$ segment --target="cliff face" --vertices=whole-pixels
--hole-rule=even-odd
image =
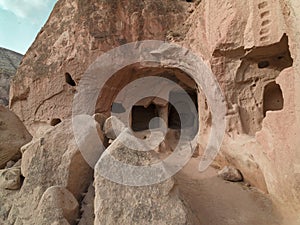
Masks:
[[[4,105],[8,105],[9,97],[9,93],[10,81],[13,75],[15,75],[15,74],[23,56],[21,54],[8,50],[9,49],[0,48],[0,104]]]
[[[8,221],[32,222],[30,217],[47,218],[45,207],[41,205],[47,197],[52,199],[49,208],[59,208],[58,212],[55,216],[59,224],[73,223],[79,217],[76,202],[81,200],[79,194],[87,189],[95,178],[96,194],[89,187],[88,196],[96,196],[97,204],[94,209],[88,205],[83,214],[95,214],[99,222],[108,220],[100,212],[113,212],[108,221],[127,221],[133,213],[150,224],[159,221],[163,224],[170,224],[159,217],[160,213],[151,208],[152,200],[162,193],[158,191],[167,189],[164,193],[165,201],[175,202],[179,209],[182,224],[189,224],[191,219],[204,222],[216,220],[218,224],[249,224],[256,218],[250,216],[248,222],[240,221],[232,215],[218,216],[214,213],[206,220],[192,214],[200,209],[195,207],[193,199],[188,193],[177,195],[171,178],[162,189],[156,186],[149,192],[143,192],[149,201],[145,204],[139,202],[139,196],[135,195],[134,202],[130,202],[131,198],[127,194],[133,195],[138,189],[128,188],[128,193],[121,191],[122,187],[109,182],[98,176],[91,176],[82,157],[75,155],[79,152],[72,135],[69,119],[72,113],[72,102],[85,72],[96,59],[107,51],[130,42],[145,40],[160,40],[172,42],[189,49],[186,53],[192,52],[201,57],[214,74],[226,101],[226,129],[220,152],[214,162],[215,166],[233,165],[242,172],[244,181],[268,194],[271,200],[279,209],[283,221],[274,224],[299,224],[300,200],[300,156],[299,152],[300,116],[299,53],[300,46],[299,23],[300,7],[297,0],[222,0],[185,1],[181,0],[138,1],[134,0],[105,0],[99,1],[59,0],[47,22],[26,54],[13,80],[10,92],[10,107],[20,118],[34,137],[34,142],[24,148],[22,171],[25,180],[20,192],[23,196],[19,202],[14,204],[11,211],[7,205]],[[192,91],[191,96],[196,95],[194,101],[199,113],[200,136],[196,137],[200,156],[204,154],[201,150],[205,149],[210,131],[214,124],[211,109],[204,92],[194,83],[202,74],[190,76],[182,71],[183,67],[179,58],[179,63],[173,64],[166,59],[164,66],[156,68],[142,64],[130,65],[114,74],[100,93],[95,113],[101,113],[97,120],[97,131],[102,140],[106,139],[101,129],[105,120],[113,110],[114,99],[123,87],[138,78],[149,76],[170,78],[186,90]],[[171,117],[165,102],[153,98],[136,103],[136,113],[140,115],[149,105],[154,105],[153,115]],[[58,191],[56,186],[63,186],[62,192],[66,193],[74,203],[69,210],[50,194]],[[36,179],[39,173],[47,174],[47,165],[65,169],[62,176],[51,170],[54,178]],[[122,207],[110,209],[110,203],[114,203],[117,198],[123,199],[126,194],[126,207],[134,210],[122,211]],[[76,188],[76,180],[85,174],[89,175],[80,189]],[[31,208],[25,204],[27,193],[31,193],[34,211],[30,214]],[[172,143],[163,142],[164,148],[172,149]],[[74,160],[78,156],[81,166],[74,166]],[[83,137],[90,140],[90,132],[82,133]],[[178,133],[169,132],[169,136],[176,139]],[[174,49],[163,49],[174,56]],[[178,204],[182,198],[189,204]],[[187,185],[195,182],[187,179]],[[109,198],[112,191],[116,196]],[[88,146],[95,146],[92,141]],[[85,207],[82,201],[81,208]],[[61,125],[55,126],[62,121]]]
[[[31,132],[35,132],[35,125],[49,124],[52,119],[57,117],[63,119],[71,116],[71,104],[76,88],[65,81],[68,73],[77,85],[80,80],[81,76],[91,63],[101,54],[117,46],[134,41],[150,39],[163,40],[175,30],[182,26],[188,14],[189,3],[182,1],[137,1],[131,0],[121,1],[90,1],[88,4],[82,1],[70,1],[58,1],[47,22],[38,35],[35,41],[23,59],[23,63],[18,71],[12,86],[11,92],[10,107],[14,109],[28,127]]]
[[[228,106],[227,121],[227,129],[219,159],[222,163],[233,164],[243,172],[244,178],[257,187],[269,193],[281,202],[289,202],[293,208],[299,208],[299,203],[297,171],[299,160],[297,147],[298,143],[294,135],[299,133],[297,122],[298,108],[297,95],[299,87],[296,75],[299,61],[297,48],[298,42],[297,12],[298,8],[294,6],[292,1],[229,1],[202,1],[198,10],[188,19],[193,22],[183,43],[194,51],[199,52],[210,61],[211,67],[219,82],[225,95]],[[201,34],[201,42],[197,40]],[[199,143],[205,143],[205,138]]]

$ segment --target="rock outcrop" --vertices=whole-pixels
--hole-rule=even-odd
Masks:
[[[296,74],[299,69],[299,52],[297,47],[299,42],[298,27],[297,23],[299,7],[292,1],[237,1],[230,0],[226,1],[202,1],[196,11],[189,19],[192,23],[191,28],[188,32],[183,43],[195,52],[199,52],[210,61],[212,69],[226,97],[228,106],[227,125],[227,130],[220,153],[220,165],[233,165],[242,172],[245,181],[269,193],[282,208],[286,207],[293,211],[298,211],[300,203],[297,188],[299,186],[297,169],[299,164],[298,145],[295,135],[299,133],[298,117],[299,113],[298,107],[299,103],[298,98],[299,87]],[[205,120],[201,119],[203,130],[210,126]],[[200,144],[204,143],[207,136],[203,135]],[[201,43],[195,40],[201,36]],[[205,109],[200,100],[200,108]]]
[[[35,224],[49,224],[49,220],[51,220],[52,224],[76,224],[76,220],[78,216],[79,212],[79,206],[78,202],[72,193],[69,192],[66,188],[57,186],[52,186],[47,189],[42,196],[37,209],[38,210],[36,219]]]
[[[135,150],[139,143],[139,139],[133,139],[125,130],[107,149],[106,155],[102,156],[95,168],[95,225],[106,224],[116,225],[119,224],[159,224],[164,225],[171,224],[176,225],[187,224],[192,224],[191,220],[188,215],[187,209],[177,194],[174,181],[172,178],[166,180],[160,183],[142,187],[132,186],[127,186],[121,183],[116,183],[116,181],[111,181],[108,177],[104,177],[101,171],[105,170],[109,171],[119,177],[119,182],[124,182],[126,174],[122,176],[122,172],[114,171],[119,168],[113,163],[107,163],[108,157],[112,157],[118,161],[123,162],[132,166],[147,166],[151,165],[151,161],[154,161],[154,156],[149,151],[141,152]],[[132,140],[129,145],[123,140]],[[130,179],[139,180],[141,177],[133,177]]]
[[[266,193],[282,214],[284,224],[300,224],[300,155],[299,151],[300,117],[300,65],[300,5],[298,0],[209,0],[195,1],[173,0],[123,0],[97,1],[59,0],[47,22],[26,54],[11,84],[9,108],[19,116],[35,138],[33,142],[23,148],[21,171],[25,179],[12,208],[7,205],[0,210],[0,218],[11,224],[38,224],[32,218],[47,217],[46,208],[37,209],[43,195],[52,199],[51,187],[55,186],[54,193],[65,193],[71,205],[62,206],[54,199],[49,207],[59,208],[55,224],[73,223],[78,209],[84,209],[76,204],[93,180],[91,171],[81,155],[76,145],[71,127],[72,102],[85,72],[95,60],[109,50],[128,43],[147,39],[169,41],[189,49],[186,53],[193,52],[203,60],[215,76],[226,100],[226,130],[220,151],[214,163],[214,167],[233,166],[243,174],[244,181]],[[95,188],[95,223],[126,224],[170,224],[188,224],[189,207],[182,203],[183,197],[172,192],[174,184],[171,178],[163,183],[144,187],[130,187],[115,183],[98,175],[96,169],[94,178]],[[100,91],[94,111],[90,113],[100,124],[96,129],[102,129],[106,118],[114,111],[123,111],[122,101],[116,110],[114,100],[119,92],[131,82],[137,79],[152,76],[168,78],[181,86],[191,97],[199,115],[199,120],[188,114],[189,108],[181,105],[184,116],[198,123],[197,150],[205,150],[212,127],[217,126],[213,119],[212,110],[203,91],[189,75],[183,71],[184,65],[165,60],[162,67],[150,63],[130,65],[116,72]],[[128,126],[138,125],[137,129],[147,129],[152,117],[162,116],[167,123],[172,139],[179,139],[181,125],[178,113],[172,106],[154,96],[135,103]],[[117,148],[116,155],[123,162],[149,163],[147,154],[142,156],[129,153],[119,154],[118,137],[107,149]],[[174,150],[175,143],[163,142],[169,149]],[[180,99],[178,94],[169,92],[170,99]],[[104,132],[99,130],[100,139],[104,140]],[[90,213],[92,207],[87,207],[86,214]],[[163,55],[164,51],[151,53]],[[171,219],[176,211],[176,221]],[[230,220],[218,224],[230,224]],[[150,202],[139,202],[145,198]],[[3,160],[7,162],[14,155]],[[171,53],[173,49],[163,49]],[[78,179],[83,182],[78,186]],[[118,199],[125,199],[123,204]],[[50,126],[54,128],[45,132]],[[205,153],[199,151],[200,157]]]
[[[20,54],[0,47],[0,104],[4,105],[8,105],[9,101],[9,95],[10,81],[15,74],[20,63],[22,59],[23,55]]]
[[[238,170],[235,168],[231,166],[226,166],[221,170],[219,171],[218,175],[223,178],[223,179],[227,181],[238,182],[243,180],[243,177],[239,170]]]
[[[115,117],[113,116],[106,119],[106,120],[103,127],[104,133],[106,136],[108,138],[113,140],[116,139],[119,134],[125,129],[125,125],[119,120]]]
[[[154,1],[148,0],[142,1],[128,0],[120,2],[116,0],[110,1],[92,1],[88,3],[75,0],[65,0],[57,2],[48,21],[39,33],[36,40],[24,57],[23,62],[13,80],[10,95],[10,107],[22,120],[33,135],[40,126],[49,124],[53,118],[65,119],[71,116],[72,100],[76,91],[76,86],[85,70],[101,54],[113,48],[133,41],[150,39],[163,40],[171,33],[181,27],[189,14],[188,10],[191,4],[180,0],[164,0]]]
[[[21,184],[21,171],[20,167],[18,168],[12,168],[0,170],[0,189],[4,189],[13,190],[19,189]]]
[[[15,201],[11,204],[11,210],[7,212],[8,216],[6,224],[49,224],[49,221],[57,222],[59,224],[68,224],[67,221],[74,225],[79,215],[79,205],[78,200],[81,200],[82,194],[86,192],[90,184],[93,180],[92,169],[86,162],[79,151],[74,139],[72,130],[71,121],[63,121],[62,123],[48,131],[45,136],[33,141],[22,148],[23,153],[21,167],[21,172],[25,179]]]
[[[27,143],[31,141],[32,137],[18,117],[12,112],[5,107],[0,105],[0,169],[4,167],[8,161],[13,160],[18,160],[21,156],[20,148]]]

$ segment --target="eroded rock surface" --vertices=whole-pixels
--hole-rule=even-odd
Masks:
[[[59,224],[75,224],[78,217],[79,210],[79,206],[78,202],[74,196],[70,191],[64,187],[52,186],[47,189],[42,196],[37,209],[37,217],[35,223],[38,224],[49,224],[49,220],[54,221]]]
[[[231,166],[225,166],[223,169],[218,172],[218,175],[223,178],[223,179],[227,181],[238,182],[243,180],[243,177],[239,170],[238,170],[235,168]]]
[[[71,105],[77,85],[88,66],[101,54],[113,48],[133,41],[150,39],[159,40],[164,40],[171,31],[181,27],[188,15],[189,3],[179,0],[163,0],[155,1],[149,0],[137,1],[133,0],[119,1],[100,1],[92,0],[87,3],[77,0],[64,0],[57,2],[49,19],[38,35],[36,40],[24,57],[23,62],[12,82],[10,100],[10,106],[17,114],[33,134],[37,133],[38,125],[47,124],[54,118],[69,118],[71,114]]]
[[[175,225],[192,224],[191,217],[189,219],[188,210],[178,196],[176,190],[174,180],[171,178],[160,183],[147,186],[138,187],[125,185],[121,183],[116,183],[107,178],[103,177],[101,171],[105,170],[110,171],[115,175],[114,170],[119,169],[114,167],[114,163],[104,163],[110,155],[117,160],[132,166],[145,166],[150,165],[153,157],[150,151],[140,152],[134,149],[140,144],[127,134],[124,132],[107,148],[107,152],[98,163],[95,168],[95,224],[110,224],[114,225],[121,224],[158,224],[165,225],[169,224]],[[127,135],[127,139],[131,140],[130,145],[121,141]],[[119,182],[127,181],[120,175]],[[138,177],[132,177],[132,179],[141,179]]]
[[[113,140],[117,138],[121,132],[125,129],[125,125],[117,118],[113,116],[107,118],[105,122],[103,127],[104,133],[106,136],[108,138]]]
[[[21,171],[20,167],[18,168],[14,167],[16,168],[12,168],[0,170],[0,188],[2,189],[15,190],[20,188],[21,184]]]
[[[9,95],[10,81],[15,74],[23,56],[20,54],[0,47],[0,105],[4,105],[7,106],[9,102]]]
[[[0,105],[0,168],[4,167],[8,161],[12,160],[16,160],[20,158],[21,154],[20,149],[23,145],[29,142],[32,138],[32,137],[18,117],[12,112],[5,107]]]
[[[36,215],[36,208],[44,192],[52,186],[61,186],[68,189],[77,200],[84,186],[88,188],[88,181],[84,180],[85,185],[77,187],[76,182],[87,172],[86,165],[78,152],[69,123],[63,122],[72,115],[72,100],[78,90],[78,86],[86,69],[102,54],[113,48],[130,42],[149,39],[174,42],[187,48],[203,58],[208,67],[212,70],[225,96],[227,107],[226,121],[227,125],[222,147],[214,164],[220,168],[227,165],[235,166],[243,175],[245,181],[263,191],[282,210],[283,224],[299,225],[300,199],[300,156],[299,152],[300,114],[300,79],[298,75],[300,70],[300,34],[300,5],[298,0],[239,0],[206,0],[198,1],[164,0],[155,1],[149,0],[99,1],[59,0],[49,19],[26,54],[11,86],[10,107],[20,118],[35,137],[35,141],[23,148],[22,170],[25,180],[19,193],[10,193],[13,199],[18,199],[12,205],[10,201],[0,209],[1,219],[12,224],[35,224],[31,219]],[[184,224],[189,222],[186,209],[174,192],[172,179],[149,187],[129,187],[114,183],[100,176],[96,171],[95,176],[96,200],[95,209],[96,223],[123,224],[162,223]],[[101,113],[101,118],[94,117],[100,123],[98,135],[104,140],[102,129],[104,119],[110,116],[114,103],[114,99],[121,89],[135,79],[151,75],[165,76],[196,93],[195,104],[198,108],[200,135],[197,139],[200,156],[206,145],[212,123],[212,115],[204,94],[194,81],[181,72],[180,65],[169,65],[166,61],[164,66],[152,68],[151,65],[132,65],[117,72],[104,86],[100,92],[95,111],[91,115]],[[110,150],[115,149],[115,156],[125,163],[151,164],[152,156],[145,154],[133,154],[118,144],[117,140],[110,145]],[[206,206],[217,206],[207,200],[205,205],[201,205],[199,216],[208,211],[212,215],[219,212]],[[147,108],[153,101],[154,109],[164,106],[168,104],[152,98],[150,102],[135,105]],[[52,222],[56,224],[68,224],[65,218]],[[202,192],[191,192],[205,197],[208,187]],[[169,117],[171,113],[166,109],[160,116]],[[179,121],[174,118],[172,126],[178,125]],[[83,134],[82,139],[90,138],[89,134]],[[55,126],[52,130],[42,133],[51,126]],[[251,222],[252,216],[243,215]],[[78,160],[82,163],[78,166],[73,163]],[[167,149],[175,149],[165,143]],[[259,218],[266,222],[262,213]],[[140,199],[150,200],[141,203]],[[120,202],[120,198],[124,198],[124,203]],[[24,204],[31,201],[32,205]],[[10,156],[3,161],[10,160]],[[126,150],[123,154],[120,149]]]
[[[21,167],[22,174],[25,178],[22,186],[17,196],[18,196],[13,203],[6,222],[8,224],[14,224],[15,220],[22,224],[47,224],[47,221],[64,220],[63,217],[72,224],[77,218],[74,213],[80,209],[77,201],[81,199],[81,194],[86,191],[92,180],[92,169],[83,158],[74,140],[72,130],[71,121],[65,121],[47,132],[45,136],[30,143],[23,148],[23,153]],[[43,203],[43,201],[49,202],[49,205]],[[52,186],[59,186],[57,188]],[[58,213],[55,212],[57,209]]]
[[[91,184],[88,189],[82,201],[80,212],[81,213],[81,217],[78,224],[81,225],[93,224],[94,222],[95,217],[94,210],[94,206],[95,190],[93,184]]]

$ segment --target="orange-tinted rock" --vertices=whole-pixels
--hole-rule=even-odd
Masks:
[[[38,35],[37,38],[24,57],[23,62],[19,68],[11,86],[10,95],[10,107],[19,116],[31,133],[35,134],[37,129],[36,125],[49,124],[53,118],[65,119],[71,116],[72,99],[76,91],[76,87],[81,77],[90,64],[100,55],[113,48],[129,42],[148,39],[165,40],[168,33],[182,26],[187,16],[190,3],[178,0],[162,0],[156,1],[146,0],[142,1],[128,0],[120,2],[116,0],[110,1],[94,1],[84,2],[77,0],[58,1],[49,19]]]
[[[87,68],[99,56],[113,48],[134,41],[150,39],[167,40],[181,44],[203,58],[214,74],[225,96],[228,108],[226,133],[218,160],[219,166],[232,165],[242,172],[245,181],[269,194],[278,205],[286,208],[297,216],[300,212],[299,179],[300,169],[299,139],[300,129],[300,79],[298,75],[300,71],[300,37],[299,33],[300,15],[300,4],[298,0],[249,0],[205,0],[193,2],[164,0],[154,1],[149,0],[99,1],[60,0],[56,5],[48,21],[25,56],[11,87],[10,107],[21,119],[32,133],[37,137],[41,127],[48,127],[51,122],[71,118],[72,102],[78,84]],[[152,70],[144,66],[132,66],[116,73],[121,77],[110,80],[104,89],[97,106],[100,113],[109,113],[113,98],[120,89],[134,79],[136,74],[143,76],[147,71],[150,75]],[[196,86],[201,135],[198,141],[201,149],[205,147],[212,123],[212,117],[203,92]],[[291,220],[299,224],[299,217]],[[162,67],[163,73],[168,70]],[[30,172],[30,164],[26,169]]]

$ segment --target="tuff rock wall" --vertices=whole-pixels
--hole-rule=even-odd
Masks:
[[[31,172],[31,168],[39,175],[39,167],[34,159],[41,154],[54,159],[45,149],[40,154],[38,145],[47,147],[48,151],[55,151],[52,131],[45,131],[59,120],[65,121],[72,116],[72,101],[81,77],[89,65],[100,55],[113,48],[129,42],[149,39],[171,41],[188,48],[204,59],[215,75],[226,98],[228,111],[226,117],[227,125],[226,132],[221,150],[216,160],[217,166],[233,165],[241,171],[245,181],[265,192],[279,207],[286,220],[291,219],[296,225],[299,220],[300,191],[300,168],[299,137],[300,97],[299,70],[300,6],[297,0],[260,0],[242,1],[230,0],[174,1],[168,0],[152,1],[148,0],[140,1],[104,1],[59,0],[47,22],[26,54],[11,85],[10,94],[10,107],[21,119],[36,140],[24,153],[25,159],[22,165],[25,180],[22,192],[32,191],[36,193],[33,201],[37,204],[53,192],[66,193],[73,203],[72,193],[79,201],[78,193],[89,186],[87,181],[81,191],[72,189],[67,178],[59,177],[54,181],[49,178],[41,179],[36,190],[29,184],[35,180]],[[205,101],[205,96],[198,90],[201,132],[199,139],[199,153],[202,154],[211,125],[211,115]],[[28,206],[15,203],[9,217],[10,221],[20,221],[11,224],[26,224],[28,210]],[[66,213],[71,211],[62,207],[60,212],[61,220],[65,222],[65,217],[71,224],[77,214],[78,206],[74,203],[71,216]],[[50,167],[72,168],[72,162],[59,162]],[[45,211],[42,206],[34,206],[36,215],[44,215]],[[188,221],[188,211],[182,210],[182,221]],[[177,198],[170,197],[169,192],[167,199],[178,203],[178,207],[182,207]],[[21,211],[21,217],[17,219],[13,216],[17,211]],[[58,188],[54,190],[46,189],[59,185],[68,190]],[[64,123],[52,129],[60,129],[68,123]],[[102,186],[99,179],[95,184]],[[102,220],[97,214],[98,222]],[[85,168],[84,162],[80,168]]]

